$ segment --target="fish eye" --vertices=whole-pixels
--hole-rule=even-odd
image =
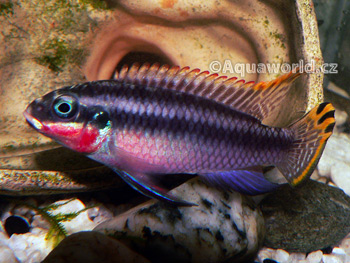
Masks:
[[[76,115],[76,114],[78,111],[78,104],[75,98],[74,97],[66,96],[63,96],[56,98],[54,102],[53,103],[53,110],[56,115],[61,118],[67,119],[71,118]]]

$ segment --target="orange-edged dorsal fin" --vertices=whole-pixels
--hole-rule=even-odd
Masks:
[[[269,116],[275,109],[279,109],[279,107],[290,87],[290,84],[301,74],[298,69],[293,72],[288,73],[268,82],[245,82],[234,77],[230,78],[216,74],[211,74],[207,71],[202,72],[198,69],[191,70],[187,67],[181,68],[177,66],[160,65],[158,63],[151,65],[147,63],[140,66],[139,64],[135,64],[130,67],[124,66],[115,76],[116,79],[137,85],[141,85],[151,86],[157,88],[166,88],[176,90],[211,99],[262,120]]]

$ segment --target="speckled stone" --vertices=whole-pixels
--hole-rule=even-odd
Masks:
[[[263,239],[264,233],[264,222],[260,212],[251,200],[237,193],[228,193],[209,187],[198,179],[194,179],[173,190],[172,193],[187,201],[198,204],[198,206],[188,207],[176,207],[152,200],[98,226],[95,230],[111,235],[120,240],[136,251],[145,256],[153,262],[219,262],[245,259],[249,257],[254,257]]]
[[[108,237],[100,233],[92,231],[88,231],[84,232],[79,232],[67,237],[48,255],[42,263],[78,263],[82,262],[87,263],[94,263],[98,262],[109,263],[149,263],[149,261],[134,252],[116,240]]]
[[[309,252],[333,246],[341,241],[350,232],[350,199],[342,190],[308,179],[305,183],[293,189],[288,185],[283,186],[263,200],[260,206],[265,218],[266,224],[266,233],[265,246],[273,248],[281,248],[288,251],[303,252]]]

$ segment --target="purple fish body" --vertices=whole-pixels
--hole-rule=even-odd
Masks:
[[[114,157],[120,149],[135,158],[140,158],[145,162],[156,167],[160,167],[162,173],[205,173],[213,171],[226,171],[232,169],[241,169],[258,165],[272,165],[279,162],[283,156],[283,149],[289,146],[293,140],[291,132],[287,129],[274,128],[262,125],[260,121],[253,117],[207,99],[172,90],[162,90],[140,86],[133,86],[115,81],[99,81],[90,83],[89,87],[76,87],[78,93],[80,88],[89,96],[80,97],[81,103],[95,105],[111,105],[108,107],[104,106],[104,110],[109,112],[113,124],[112,128],[113,134],[106,140],[107,148],[105,160],[109,158],[108,165],[123,166]],[[100,96],[96,95],[98,88],[104,89]],[[100,156],[90,156],[98,161]]]
[[[144,65],[143,67],[134,66],[129,69],[123,68],[116,80],[109,80],[89,82],[56,90],[35,101],[27,107],[25,116],[30,124],[40,132],[56,140],[62,144],[112,168],[127,182],[136,189],[149,196],[181,205],[192,205],[173,196],[155,183],[154,176],[170,174],[198,174],[209,182],[226,190],[235,190],[248,194],[260,194],[274,189],[277,185],[266,180],[258,167],[274,165],[278,167],[293,186],[310,175],[320,157],[325,144],[332,131],[334,124],[334,108],[328,103],[321,104],[289,127],[279,128],[264,125],[261,121],[278,107],[293,80],[301,74],[288,74],[268,83],[245,83],[234,78],[227,79],[194,70]]]

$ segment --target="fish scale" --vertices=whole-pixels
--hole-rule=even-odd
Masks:
[[[252,195],[264,193],[276,189],[278,185],[267,180],[262,173],[262,166],[274,165],[281,171],[291,185],[296,185],[310,176],[318,161],[335,124],[333,106],[329,103],[322,103],[298,120],[284,128],[271,127],[263,124],[264,119],[274,115],[276,110],[280,109],[284,98],[289,91],[292,82],[302,74],[298,71],[285,74],[272,81],[256,83],[224,77],[194,69],[145,64],[141,66],[123,67],[114,80],[94,81],[63,88],[53,91],[34,101],[28,106],[24,114],[29,124],[38,131],[66,146],[110,167],[135,189],[148,196],[178,205],[194,205],[174,196],[161,186],[156,178],[161,175],[197,174],[208,182],[225,190],[233,190]]]
[[[163,153],[163,160],[159,160],[157,155],[148,155],[147,161],[156,165],[164,165],[165,159],[169,160],[165,171],[174,173],[187,172],[200,173],[204,171],[219,169],[220,170],[239,169],[264,163],[268,165],[279,161],[276,157],[281,156],[281,147],[293,142],[288,130],[262,126],[258,120],[248,115],[222,105],[214,103],[208,99],[195,97],[192,95],[171,90],[161,90],[150,87],[133,85],[133,87],[116,82],[109,81],[107,86],[103,81],[90,86],[92,90],[82,87],[89,96],[87,98],[81,97],[81,102],[87,105],[112,105],[106,110],[111,113],[111,118],[116,120],[113,127],[116,133],[120,132],[124,134],[123,138],[117,141],[116,145],[127,150],[136,156],[140,153],[128,143],[135,140],[130,133],[138,130],[142,132],[151,131],[147,140],[140,143],[140,147],[149,152],[157,139],[161,141],[163,145],[170,145],[174,147],[163,147],[158,150]],[[221,162],[210,162],[209,157],[221,141],[225,141],[226,147],[221,150],[217,158],[221,160],[224,156],[228,156],[230,161],[225,165]],[[184,143],[189,149],[183,153],[181,159],[179,153]],[[195,161],[190,161],[190,155],[196,148]],[[100,93],[99,89],[103,89],[104,96],[98,98]],[[189,139],[188,134],[194,133],[196,137]],[[163,136],[154,136],[155,130]],[[275,141],[284,141],[283,144],[274,144]],[[118,93],[118,89],[125,91]],[[173,134],[172,138],[166,135]],[[88,102],[91,98],[94,102]],[[265,149],[261,153],[259,149]]]

